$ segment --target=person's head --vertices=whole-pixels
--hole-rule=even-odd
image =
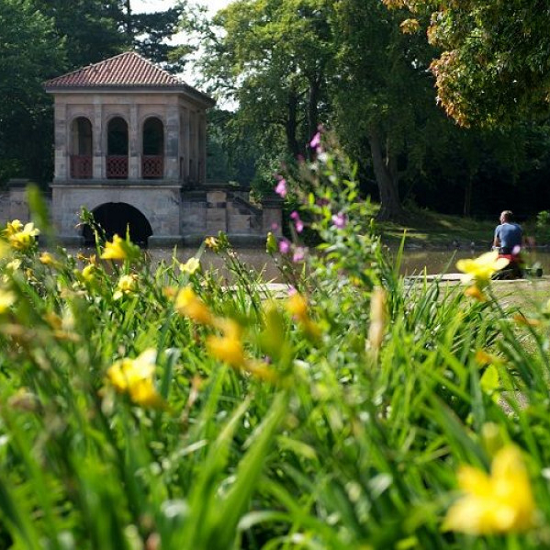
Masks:
[[[500,218],[500,222],[503,223],[509,223],[513,221],[513,215],[512,211],[508,210],[506,210],[501,213]]]

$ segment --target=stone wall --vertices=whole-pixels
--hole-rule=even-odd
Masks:
[[[46,201],[59,236],[63,242],[76,244],[81,241],[81,229],[77,226],[82,205],[91,211],[107,203],[123,203],[131,205],[143,214],[151,226],[153,234],[149,239],[149,246],[172,246],[179,243],[197,245],[207,236],[215,236],[221,231],[227,234],[234,245],[249,245],[264,244],[266,235],[270,231],[280,235],[282,223],[281,201],[276,197],[264,200],[261,207],[250,203],[248,191],[224,184],[208,185],[200,189],[185,191],[180,186],[157,183],[151,184],[116,184],[90,182],[76,184],[52,184],[52,200],[48,197]],[[8,191],[0,194],[0,222],[2,226],[16,218],[24,222],[30,219],[25,190],[26,180],[12,180]]]

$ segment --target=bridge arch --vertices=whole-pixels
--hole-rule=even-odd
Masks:
[[[92,210],[96,222],[103,230],[110,241],[115,233],[124,238],[129,229],[130,240],[135,243],[146,247],[148,238],[154,234],[151,225],[145,215],[137,208],[127,203],[121,202],[108,202],[100,205]],[[82,231],[82,235],[86,244],[93,244],[95,239],[94,233],[89,225],[85,225]]]

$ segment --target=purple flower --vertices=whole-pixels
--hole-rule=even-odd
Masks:
[[[347,222],[345,214],[343,212],[339,212],[331,217],[333,224],[336,228],[341,229],[345,227]]]
[[[295,225],[295,228],[298,234],[302,232],[304,228],[304,224],[302,220],[301,220],[298,212],[294,211],[290,214],[290,218],[294,221]]]
[[[291,245],[290,241],[288,239],[282,238],[279,242],[279,252],[282,254],[286,254],[290,251]]]
[[[306,249],[303,247],[297,247],[294,252],[293,258],[293,262],[299,262],[304,260],[305,256]]]
[[[319,130],[313,137],[310,142],[310,144],[309,144],[311,148],[317,150],[318,148],[321,144],[321,133]]]
[[[514,256],[519,254],[521,250],[521,246],[519,245],[515,245],[512,251],[512,255],[514,255]]]
[[[292,296],[297,293],[297,289],[292,285],[289,285],[288,290],[288,295],[289,297]]]
[[[275,222],[274,221],[271,225],[271,230],[274,231],[278,231],[279,228],[279,224]]]
[[[275,193],[279,195],[280,197],[284,198],[287,194],[286,180],[283,178],[281,178],[275,188]]]

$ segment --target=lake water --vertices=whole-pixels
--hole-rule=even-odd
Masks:
[[[406,275],[422,274],[425,270],[427,274],[450,273],[457,273],[456,263],[459,259],[468,258],[475,258],[488,251],[478,249],[474,250],[466,249],[459,249],[457,250],[406,250],[404,256],[401,268],[401,272]],[[550,275],[550,252],[547,248],[523,252],[523,256],[527,267],[542,267],[544,275]]]
[[[424,271],[428,274],[449,273],[457,273],[456,260],[463,258],[472,258],[481,255],[485,250],[471,250],[467,249],[451,250],[405,250],[400,272],[404,275],[421,275]],[[266,254],[263,248],[241,248],[236,251],[240,259],[251,269],[263,274],[263,279],[267,281],[278,281],[280,277],[278,268],[272,258]],[[542,267],[544,275],[550,275],[550,251],[546,249],[528,252],[524,256],[529,267],[536,263]],[[204,250],[201,261],[205,269],[218,269],[221,275],[227,275],[223,258],[208,250]],[[146,251],[154,263],[162,261],[170,263],[173,255],[174,249],[153,248]],[[176,258],[182,263],[196,254],[198,249],[189,247],[176,248]],[[94,253],[93,249],[69,249],[70,253],[75,254],[80,251],[86,254]],[[389,254],[394,255],[395,251],[389,250]]]

